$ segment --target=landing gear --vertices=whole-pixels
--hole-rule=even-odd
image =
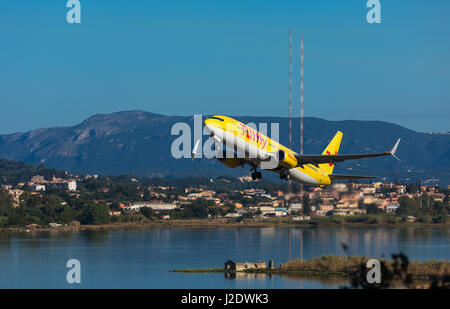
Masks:
[[[253,172],[251,175],[253,181],[254,179],[254,181],[262,178],[262,173],[258,171],[259,172]]]
[[[280,179],[282,179],[289,180],[290,178],[290,176],[287,170],[282,170],[280,173]]]
[[[252,171],[253,171],[251,175],[252,179],[253,181],[254,179],[254,181],[262,178],[262,173],[259,171],[257,171],[256,167],[252,167]]]

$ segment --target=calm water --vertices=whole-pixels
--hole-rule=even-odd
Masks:
[[[434,259],[450,260],[450,230],[409,228],[397,229],[380,228],[375,229],[336,228],[301,229],[297,228],[244,228],[190,229],[179,228],[131,231],[90,231],[68,232],[0,233],[0,288],[336,288],[347,283],[341,279],[331,279],[324,281],[287,277],[261,275],[257,276],[251,275],[228,279],[222,273],[210,274],[197,274],[173,273],[168,270],[187,268],[223,267],[223,263],[228,259],[239,261],[266,261],[273,259],[276,265],[292,259],[302,257],[306,259],[323,255],[346,255],[340,245],[342,241],[348,245],[350,254],[371,257],[389,257],[391,253],[405,252],[411,259],[423,260]],[[66,262],[73,257],[81,262],[81,284],[68,284],[66,280]]]

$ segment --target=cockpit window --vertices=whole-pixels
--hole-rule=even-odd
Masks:
[[[217,117],[213,116],[212,118],[211,116],[211,119],[215,119],[220,121],[223,122],[224,120],[224,119]]]

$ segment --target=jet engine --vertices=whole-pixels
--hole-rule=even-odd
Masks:
[[[218,158],[218,161],[223,164],[231,168],[235,168],[239,166],[240,164],[240,160],[237,158]]]
[[[294,168],[297,166],[298,162],[294,155],[293,156],[290,152],[286,152],[283,150],[279,150],[278,155],[279,164],[285,167],[290,168]]]
[[[241,165],[241,160],[238,158],[236,153],[234,153],[232,157],[228,157],[227,157],[227,153],[225,149],[224,149],[222,153],[222,157],[217,159],[219,162],[231,168],[235,168]],[[228,155],[229,156],[229,153]]]

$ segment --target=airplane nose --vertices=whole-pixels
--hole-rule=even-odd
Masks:
[[[205,119],[203,122],[203,124],[206,129],[207,130],[209,131],[207,132],[212,132],[211,120],[209,119]]]
[[[205,129],[208,131],[206,132],[212,133],[213,131],[211,126],[205,123]]]

